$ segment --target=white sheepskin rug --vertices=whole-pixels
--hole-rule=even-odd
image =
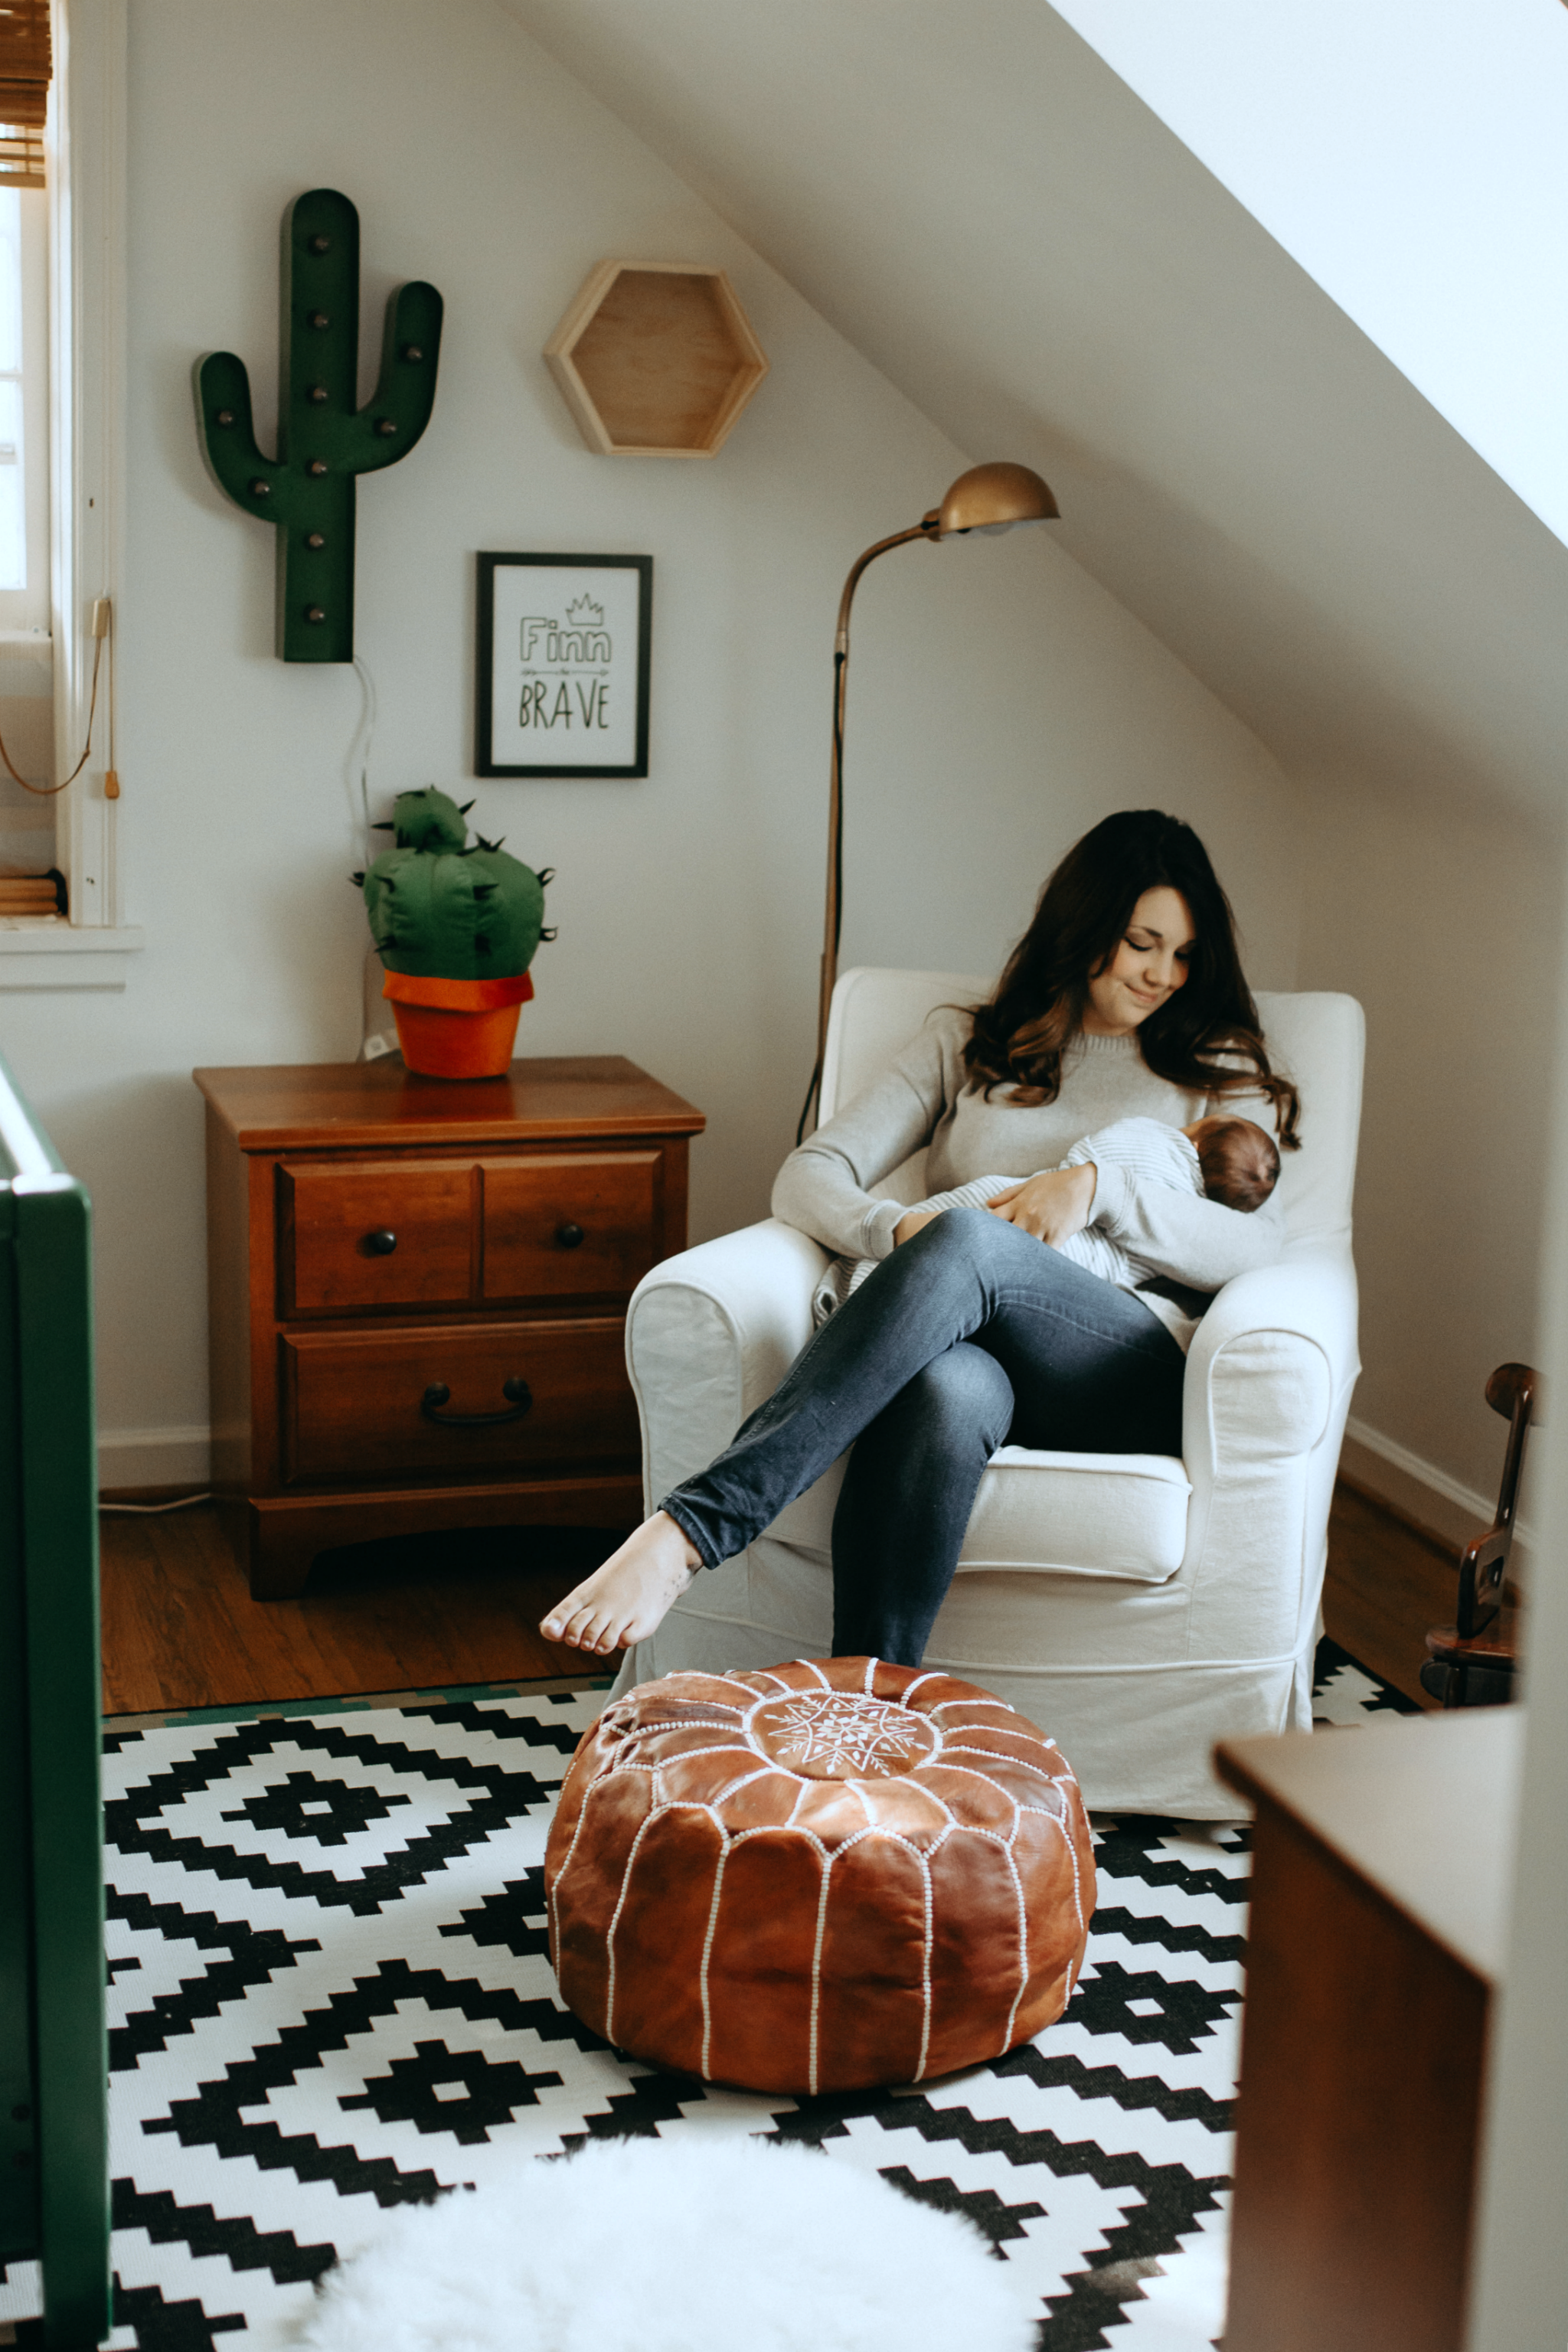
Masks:
[[[971,2222],[915,2202],[878,2177],[810,2149],[724,2135],[694,2146],[644,2138],[594,2142],[566,2160],[523,2158],[479,2189],[396,2210],[373,2242],[324,2279],[319,2307],[300,2340],[316,2352],[1032,2352],[1039,2314]]]

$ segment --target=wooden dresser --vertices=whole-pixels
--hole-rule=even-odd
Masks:
[[[1215,1751],[1219,1775],[1257,1806],[1225,2352],[1458,2352],[1466,2338],[1479,2137],[1489,2017],[1504,1966],[1523,1715],[1512,1706],[1375,1720],[1363,1727],[1226,1743]]]
[[[609,1056],[516,1061],[506,1077],[458,1083],[415,1076],[397,1062],[197,1070],[206,1108],[213,1483],[258,1599],[298,1594],[318,1550],[420,1529],[526,1523],[630,1527],[642,1512],[638,1423],[623,1358],[625,1306],[642,1274],[686,1244],[688,1141],[705,1123],[700,1112],[624,1058]]]

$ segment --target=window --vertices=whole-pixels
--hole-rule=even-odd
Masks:
[[[16,446],[18,483],[0,494],[13,502],[12,577],[16,577],[16,510],[20,509],[25,587],[0,587],[0,730],[20,773],[58,781],[82,766],[67,789],[43,799],[0,775],[0,874],[37,876],[57,868],[68,883],[68,919],[0,920],[0,987],[122,987],[125,956],[142,945],[140,933],[118,928],[118,787],[109,785],[112,733],[112,640],[93,637],[94,605],[117,610],[121,558],[124,432],[126,0],[0,0],[0,199],[17,192],[10,334],[0,392],[12,406],[0,443]],[[21,395],[19,444],[16,439],[15,347],[19,313]],[[84,758],[99,656],[102,656],[90,758]]]
[[[44,192],[0,184],[0,629],[49,630],[47,204]]]
[[[0,730],[10,761],[33,784],[48,785],[55,776],[51,614],[49,459],[48,201],[46,192],[46,132],[51,70],[50,12],[39,0],[0,0]],[[44,873],[57,865],[57,812],[0,772],[0,877]]]

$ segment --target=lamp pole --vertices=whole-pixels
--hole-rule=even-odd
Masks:
[[[871,563],[889,550],[916,540],[936,541],[976,530],[993,536],[1017,524],[1057,519],[1060,511],[1047,485],[1032,469],[1005,461],[973,467],[952,484],[940,506],[929,511],[918,524],[872,544],[852,564],[841,595],[834,650],[834,697],[824,939],[820,968],[816,1063],[797,1128],[796,1143],[802,1140],[814,1101],[819,1106],[831,1002],[837,981],[842,916],[843,848],[843,754],[849,654],[849,627],[852,602],[861,577]]]

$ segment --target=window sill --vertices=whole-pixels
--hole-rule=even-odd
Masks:
[[[130,956],[143,949],[144,934],[141,928],[97,929],[75,927],[56,919],[0,920],[0,992],[19,991],[88,990],[117,992],[126,988]]]

